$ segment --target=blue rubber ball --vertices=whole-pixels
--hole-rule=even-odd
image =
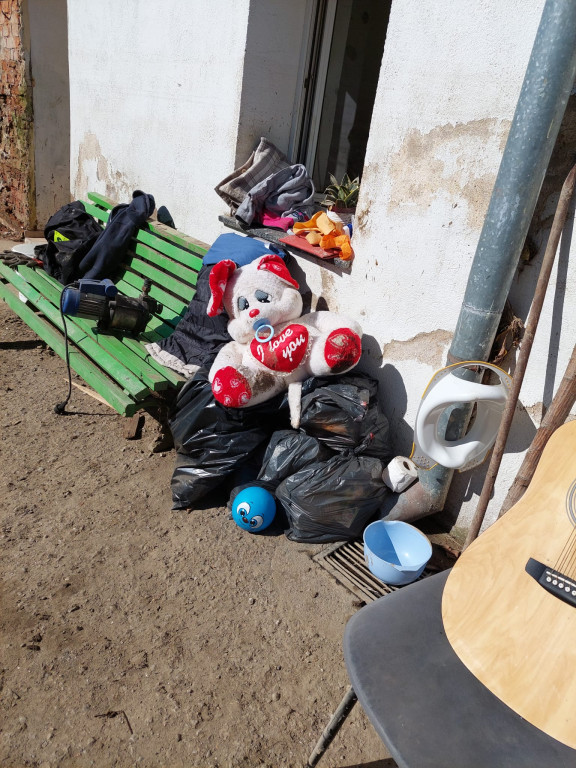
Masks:
[[[239,492],[235,498],[232,507],[232,516],[235,522],[240,528],[252,532],[258,532],[268,527],[272,522],[275,516],[276,508],[276,503],[272,494],[263,488],[256,486],[251,486]]]

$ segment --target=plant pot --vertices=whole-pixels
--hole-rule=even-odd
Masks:
[[[345,225],[351,223],[356,211],[356,207],[347,208],[336,206],[330,206],[329,210],[337,214]]]

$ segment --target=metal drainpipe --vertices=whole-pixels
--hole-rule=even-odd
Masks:
[[[546,0],[506,145],[469,276],[465,294],[448,357],[448,363],[470,360],[487,361],[519,259],[576,74],[576,2],[572,0]],[[432,470],[419,472],[419,480],[401,494],[390,494],[381,511],[382,518],[408,521],[415,520],[443,509],[454,471],[437,464]],[[465,433],[468,415],[465,411],[455,409],[443,419],[453,440]]]

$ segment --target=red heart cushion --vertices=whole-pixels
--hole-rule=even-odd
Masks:
[[[250,349],[254,358],[271,370],[286,373],[291,373],[300,365],[307,351],[309,336],[308,329],[304,326],[297,324],[291,324],[267,342],[260,342],[256,339],[251,340]]]

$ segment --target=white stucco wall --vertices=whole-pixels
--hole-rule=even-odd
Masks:
[[[234,166],[249,3],[244,0],[216,0],[206,3],[195,0],[169,0],[159,3],[126,0],[121,3],[108,0],[95,4],[85,0],[68,2],[71,86],[71,138],[72,188],[76,197],[94,189],[121,201],[128,201],[134,188],[153,194],[158,206],[167,205],[178,227],[202,239],[212,239],[218,229],[217,217],[223,205],[212,189]]]
[[[300,0],[288,9],[282,0],[165,0],[160,4],[131,0],[120,3],[106,0],[96,5],[85,0],[68,2],[69,25],[71,124],[71,184],[74,197],[93,189],[120,201],[126,201],[137,187],[154,195],[158,206],[167,205],[178,227],[210,243],[222,229],[217,215],[229,212],[213,188],[248,156],[261,136],[266,136],[287,152],[299,66],[286,67],[301,40],[306,0]]]
[[[354,235],[356,257],[350,273],[302,259],[299,271],[316,298],[325,298],[329,307],[358,318],[366,331],[362,367],[380,380],[383,406],[390,420],[398,452],[410,452],[414,419],[422,393],[434,371],[443,366],[457,320],[471,264],[545,0],[497,0],[477,1],[393,0]],[[72,192],[78,197],[93,189],[125,201],[136,187],[155,195],[158,205],[167,204],[179,228],[209,242],[223,230],[217,216],[228,211],[212,188],[246,158],[263,134],[288,151],[307,1],[221,0],[166,0],[162,3],[73,0],[69,4]],[[534,432],[542,401],[548,405],[566,367],[575,336],[575,262],[566,245],[554,273],[521,395],[522,408],[518,411],[486,521],[495,517]],[[473,516],[486,467],[455,476],[446,509],[464,526]],[[528,308],[536,268],[533,264],[514,283],[517,314]]]
[[[358,257],[344,294],[356,298],[351,310],[362,314],[367,288],[371,297],[364,321],[365,331],[377,338],[384,355],[381,366],[394,368],[390,393],[400,448],[410,451],[413,424],[421,394],[435,370],[443,366],[458,316],[470,268],[544,3],[540,0],[521,4],[463,2],[442,4],[417,0],[398,0],[393,3],[363,180],[355,245]],[[574,344],[574,265],[568,267],[564,258],[564,269],[570,272],[563,316],[552,329],[552,311],[558,279],[554,274],[519,401],[534,417],[519,407],[485,523],[493,522],[532,436],[543,398],[548,357],[552,339],[558,347],[558,361],[549,390],[556,391]],[[486,466],[455,476],[446,506],[465,526],[475,510]],[[514,284],[515,308],[518,314],[527,307],[533,288],[534,266]],[[386,376],[381,377],[382,389],[388,391]]]

